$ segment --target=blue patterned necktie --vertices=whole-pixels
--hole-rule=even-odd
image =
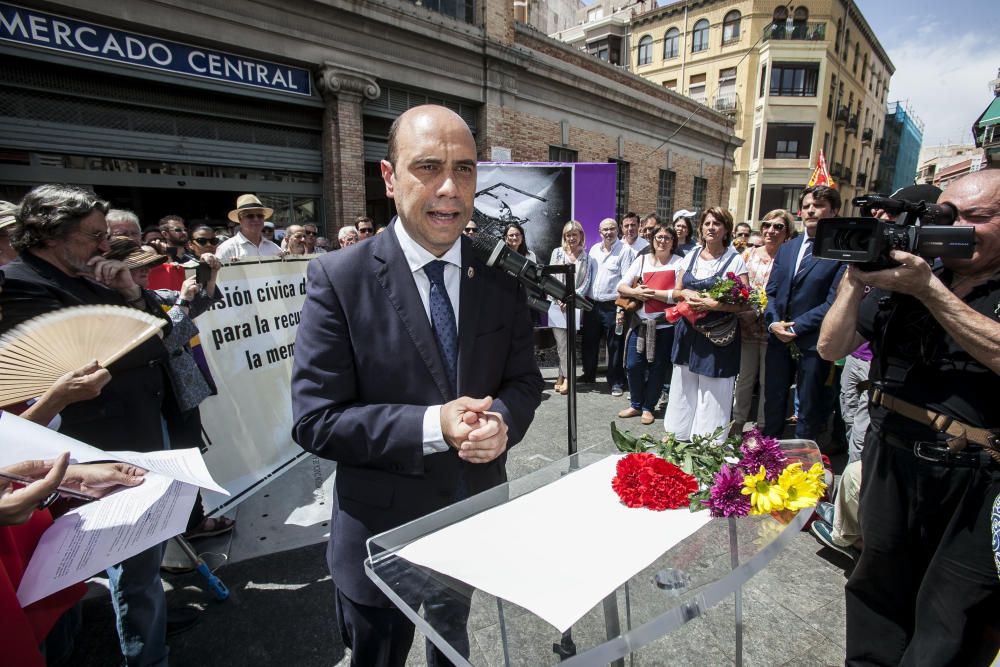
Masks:
[[[806,266],[807,260],[812,256],[813,244],[813,238],[808,237],[804,240],[805,248],[799,266],[797,273],[801,272]]]
[[[448,373],[448,379],[453,392],[457,391],[457,373],[458,339],[457,329],[454,311],[444,281],[444,269],[447,263],[440,260],[434,260],[425,265],[423,269],[430,282],[429,302],[432,326],[445,367]]]

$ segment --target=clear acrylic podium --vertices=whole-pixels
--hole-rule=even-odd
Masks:
[[[582,665],[623,664],[625,656],[639,657],[637,664],[662,664],[664,643],[657,641],[727,598],[734,598],[735,664],[742,664],[742,587],[752,576],[764,569],[806,523],[812,511],[763,516],[713,519],[618,587],[615,592],[585,614],[566,635],[528,610],[408,561],[396,554],[403,546],[430,533],[528,493],[608,456],[608,452],[585,451],[549,464],[532,473],[369,539],[366,573],[431,642],[457,665]],[[413,603],[430,585],[447,595],[471,596],[471,613],[466,627],[473,647],[467,659],[446,638],[453,636],[454,625]],[[793,440],[781,442],[791,461],[801,460],[804,468],[821,459],[817,446],[810,441]]]

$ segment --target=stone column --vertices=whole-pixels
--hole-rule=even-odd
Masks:
[[[327,62],[319,72],[317,83],[326,105],[323,120],[323,187],[326,216],[324,233],[333,239],[340,227],[351,223],[354,217],[365,214],[366,209],[362,120],[362,105],[365,99],[372,100],[379,98],[380,88],[373,75],[351,68]]]

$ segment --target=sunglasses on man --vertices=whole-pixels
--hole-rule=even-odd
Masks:
[[[367,227],[358,227],[358,230],[359,234],[370,234],[374,231],[373,228]]]
[[[216,238],[195,238],[191,240],[200,246],[213,245],[218,245],[220,241]]]

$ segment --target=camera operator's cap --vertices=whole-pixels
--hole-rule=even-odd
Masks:
[[[914,202],[936,203],[942,191],[938,188],[930,184],[918,184],[908,186],[901,188],[892,194],[890,198]]]
[[[696,217],[696,212],[683,209],[680,210],[676,211],[673,215],[672,221],[675,222],[681,218],[692,218]]]
[[[228,219],[235,223],[239,223],[238,213],[246,211],[257,210],[264,212],[265,219],[270,218],[273,213],[273,209],[264,206],[255,194],[244,194],[239,196],[236,202],[236,208],[228,213]]]
[[[265,221],[264,226],[266,228],[274,229],[275,227],[274,223],[270,221]]]

